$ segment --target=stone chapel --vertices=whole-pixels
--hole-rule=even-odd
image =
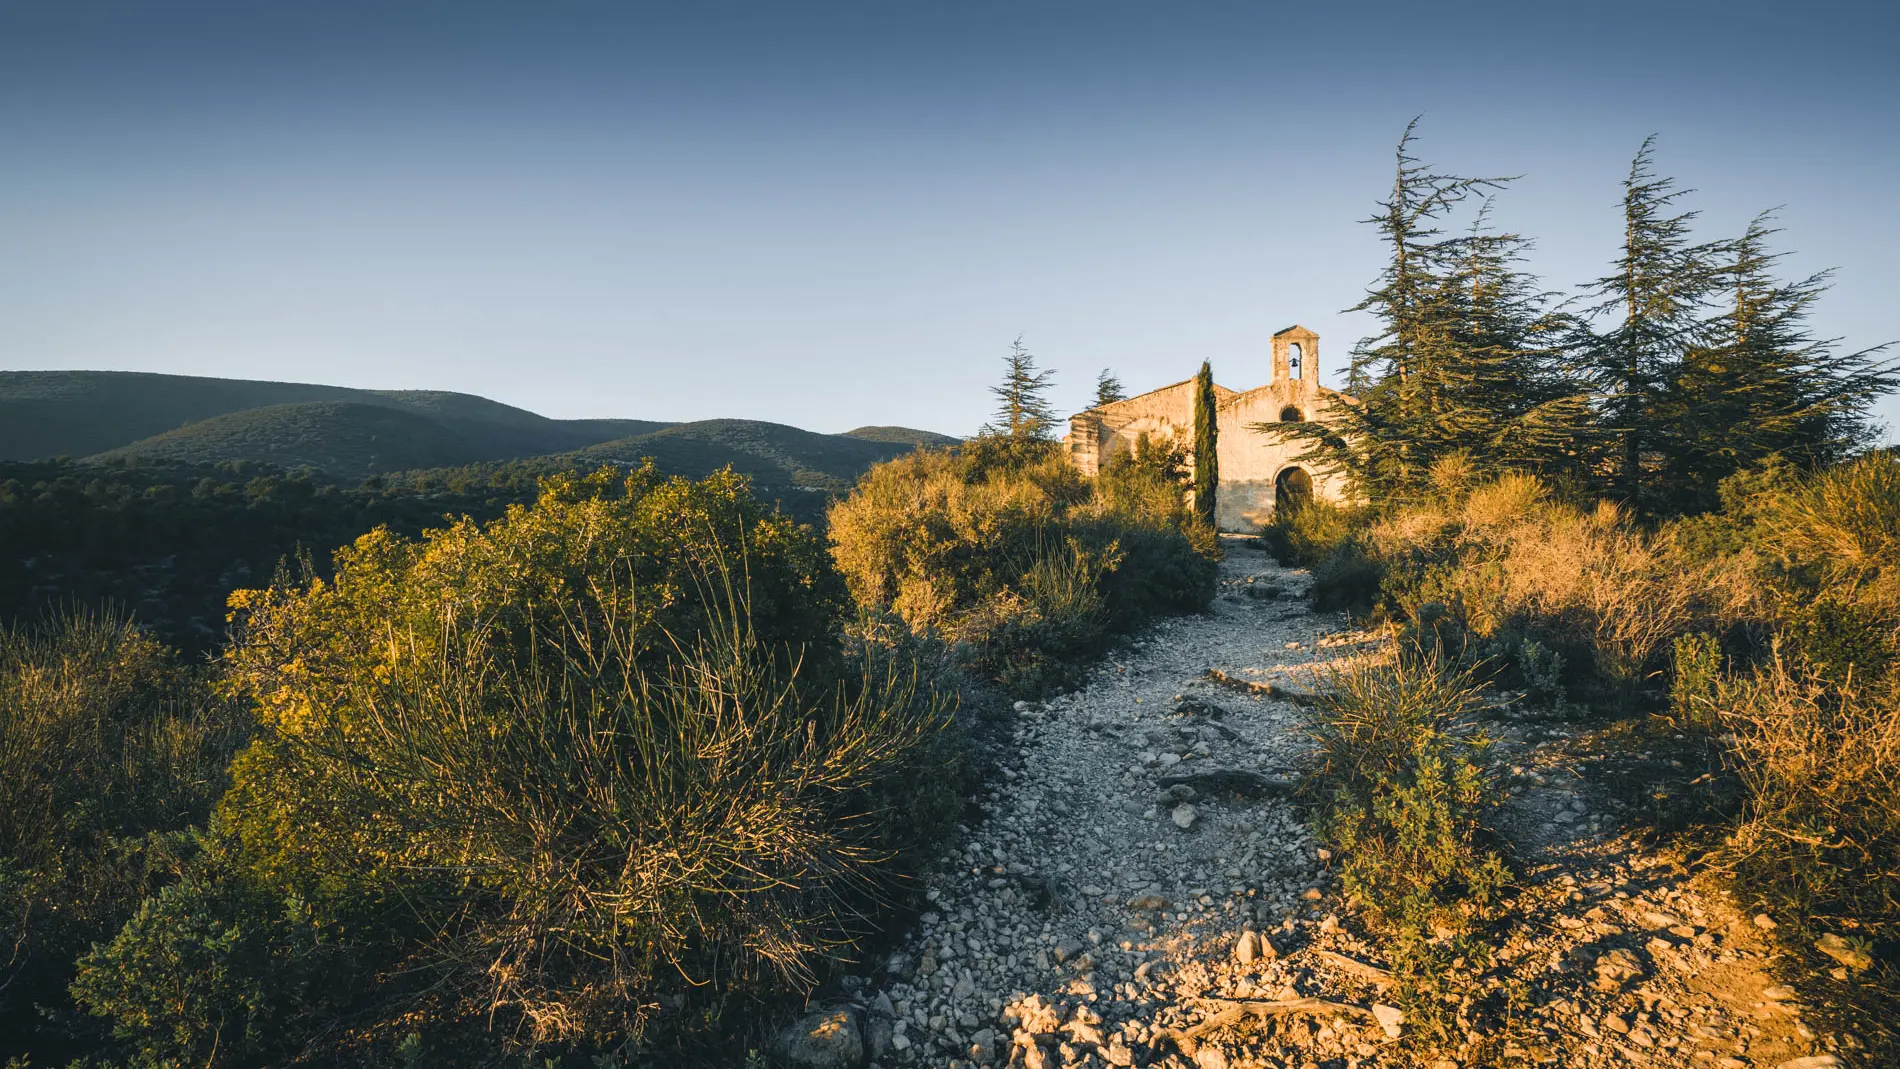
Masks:
[[[1250,533],[1260,530],[1278,507],[1294,506],[1310,497],[1338,501],[1346,495],[1345,481],[1337,473],[1296,459],[1305,447],[1299,442],[1284,443],[1251,428],[1253,424],[1324,418],[1329,402],[1352,403],[1351,398],[1318,384],[1318,334],[1295,324],[1272,335],[1269,382],[1241,392],[1215,385],[1218,465],[1217,522],[1222,531]],[[1155,441],[1172,438],[1191,456],[1194,436],[1194,379],[1190,379],[1072,415],[1064,442],[1070,458],[1084,474],[1095,475],[1115,450],[1131,451],[1142,432]]]

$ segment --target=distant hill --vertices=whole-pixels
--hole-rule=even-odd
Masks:
[[[206,465],[241,462],[290,470],[309,469],[348,486],[368,476],[513,464],[529,465],[505,477],[608,463],[633,464],[650,457],[666,473],[699,477],[727,466],[752,478],[759,491],[804,518],[819,518],[830,495],[847,490],[868,467],[922,445],[952,445],[950,436],[900,427],[867,427],[842,435],[821,434],[762,420],[721,419],[682,424],[622,419],[557,420],[474,395],[442,391],[372,391],[317,385],[120,372],[0,372],[0,461],[76,456],[89,462]],[[490,473],[421,475],[422,482],[489,479]]]
[[[897,426],[866,426],[844,432],[845,436],[876,442],[917,445],[930,448],[939,448],[958,444],[961,439],[935,432]]]
[[[81,371],[0,371],[0,460],[22,460],[61,456],[84,457],[120,449],[213,418],[266,407],[322,402],[395,410],[436,420],[464,438],[480,429],[500,435],[500,450],[476,447],[481,457],[530,455],[511,451],[527,446],[535,452],[570,450],[601,441],[658,430],[671,424],[636,420],[555,420],[478,396],[442,391],[373,391],[321,385],[127,372]],[[209,440],[257,442],[256,433],[211,428]],[[155,447],[168,456],[179,450],[197,453],[197,447],[170,440]],[[420,439],[438,433],[418,426],[412,436]],[[506,432],[532,432],[528,438],[508,439]],[[312,416],[290,422],[313,426]],[[281,414],[264,420],[284,426]],[[261,459],[247,456],[222,456],[215,459]],[[376,452],[352,447],[341,453]],[[337,415],[331,412],[328,425],[337,426]]]
[[[914,442],[876,442],[852,436],[820,434],[781,424],[739,419],[718,419],[683,424],[642,435],[594,445],[573,454],[582,463],[633,463],[650,456],[661,470],[697,478],[725,466],[751,477],[762,490],[802,489],[828,492],[846,490],[870,466],[913,450]]]
[[[538,455],[573,448],[575,435],[563,431],[489,424],[467,419],[439,419],[404,409],[344,402],[305,402],[264,406],[217,416],[92,456],[98,460],[160,460],[202,465],[237,459],[289,469],[312,468],[349,481],[380,472],[449,466]]]

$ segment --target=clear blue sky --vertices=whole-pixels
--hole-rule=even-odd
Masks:
[[[1854,347],[1900,338],[1900,68],[1895,5],[1726,3],[1264,4],[867,0],[861,3],[107,3],[0,0],[0,368],[109,368],[474,392],[559,417],[769,418],[825,431],[888,422],[968,434],[985,418],[1001,357],[1017,334],[1057,374],[1060,407],[1078,408],[1104,365],[1137,390],[1186,377],[1205,358],[1230,387],[1263,382],[1269,333],[1296,321],[1318,330],[1329,371],[1369,324],[1346,313],[1378,268],[1379,250],[1363,219],[1387,186],[1396,136],[1420,112],[1423,154],[1450,171],[1526,176],[1498,202],[1498,220],[1540,240],[1534,267],[1558,289],[1602,273],[1618,238],[1618,183],[1643,136],[1659,134],[1658,164],[1692,188],[1708,236],[1737,232],[1756,211],[1781,204],[1789,271],[1840,268],[1816,325]]]

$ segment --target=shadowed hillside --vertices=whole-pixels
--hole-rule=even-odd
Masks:
[[[776,423],[735,419],[716,419],[679,425],[644,435],[602,443],[580,451],[576,458],[586,462],[635,463],[650,456],[662,471],[698,478],[727,465],[752,478],[761,489],[807,488],[825,491],[845,491],[869,466],[913,450],[913,441],[892,442],[870,441],[853,436],[820,434]]]
[[[202,464],[241,460],[293,469],[311,467],[342,479],[389,471],[448,466],[537,455],[574,448],[576,435],[562,427],[509,426],[455,418],[436,418],[413,411],[357,403],[309,402],[266,406],[213,417],[97,455],[95,459],[160,460]]]
[[[373,391],[321,385],[125,372],[85,371],[0,371],[0,460],[22,460],[65,456],[82,457],[118,449],[212,418],[267,407],[318,402],[364,406],[418,415],[446,423],[453,435],[465,439],[455,461],[568,450],[619,437],[650,432],[671,424],[637,420],[555,420],[477,396],[443,391]],[[199,446],[166,441],[157,455],[214,460],[264,459],[250,454],[205,455]],[[339,454],[371,451],[360,444],[326,443],[313,451]],[[278,442],[278,452],[311,452],[313,447],[305,443]],[[417,426],[410,437],[442,439],[441,432]],[[234,431],[214,428],[208,441],[228,439]],[[534,437],[510,439],[505,432],[533,432]],[[238,439],[255,444],[256,432],[245,432]],[[493,437],[492,445],[475,444],[483,434]],[[272,415],[264,423],[281,422],[282,415]],[[427,466],[399,462],[396,467]]]

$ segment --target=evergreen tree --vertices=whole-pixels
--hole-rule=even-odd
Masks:
[[[990,390],[999,399],[994,423],[982,429],[985,436],[1000,436],[1015,442],[1044,442],[1052,440],[1057,417],[1045,394],[1053,382],[1053,371],[1038,371],[1034,356],[1022,345],[1020,337],[1012,343],[1011,352],[1005,356],[1006,369],[1003,382]]]
[[[1727,246],[1730,255],[1722,273],[1728,304],[1710,324],[1708,344],[1689,349],[1658,406],[1659,422],[1669,430],[1666,439],[1675,446],[1664,458],[1658,482],[1670,492],[1674,508],[1693,510],[1716,507],[1720,480],[1774,457],[1808,468],[1839,461],[1867,443],[1873,434],[1866,410],[1881,395],[1900,386],[1895,366],[1874,359],[1885,346],[1848,354],[1835,353],[1832,341],[1813,338],[1806,322],[1809,310],[1827,288],[1828,272],[1784,284],[1772,275],[1781,254],[1769,251],[1770,213],[1754,219],[1742,236]]]
[[[1462,261],[1437,300],[1446,318],[1444,329],[1450,356],[1438,366],[1436,417],[1427,423],[1423,452],[1428,463],[1454,452],[1464,454],[1479,472],[1530,471],[1550,476],[1577,473],[1588,466],[1591,455],[1591,414],[1587,390],[1569,370],[1566,343],[1576,332],[1574,321],[1559,310],[1557,296],[1540,289],[1536,279],[1519,268],[1532,243],[1518,234],[1493,232],[1488,226],[1490,202],[1487,198],[1461,245]]]
[[[1111,369],[1104,368],[1098,375],[1094,407],[1100,407],[1126,399],[1126,394],[1120,381],[1113,373]]]
[[[1644,141],[1624,182],[1624,240],[1612,273],[1594,282],[1588,293],[1598,301],[1589,314],[1616,319],[1610,330],[1590,335],[1585,346],[1590,373],[1599,394],[1601,426],[1615,442],[1613,483],[1617,497],[1643,510],[1671,507],[1672,490],[1656,478],[1662,468],[1680,469],[1690,449],[1681,436],[1683,421],[1669,418],[1668,396],[1689,352],[1704,342],[1708,333],[1709,300],[1721,276],[1720,261],[1731,249],[1729,243],[1693,243],[1689,229],[1698,212],[1675,212],[1676,201],[1689,191],[1676,189],[1673,180],[1654,173],[1652,136]]]
[[[1217,450],[1218,436],[1216,401],[1210,364],[1204,361],[1195,379],[1194,410],[1194,508],[1197,517],[1210,527],[1216,526],[1216,510],[1219,479]]]
[[[1488,200],[1466,233],[1449,237],[1442,228],[1465,201],[1507,184],[1508,178],[1466,178],[1433,172],[1412,155],[1415,122],[1399,142],[1393,193],[1371,220],[1390,247],[1388,263],[1374,287],[1354,310],[1378,315],[1381,331],[1356,345],[1347,382],[1358,403],[1329,403],[1321,421],[1256,424],[1254,430],[1305,443],[1302,459],[1337,469],[1369,497],[1406,496],[1424,490],[1432,464],[1451,454],[1463,454],[1482,470],[1525,468],[1543,471],[1580,466],[1586,451],[1587,400],[1563,365],[1570,320],[1518,265],[1530,243],[1521,237],[1488,229]]]

